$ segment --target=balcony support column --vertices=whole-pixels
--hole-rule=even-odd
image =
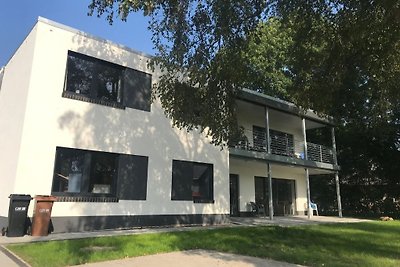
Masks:
[[[309,219],[311,219],[313,215],[313,210],[312,210],[310,205],[311,201],[310,187],[309,178],[309,172],[308,168],[305,168],[306,190],[307,188],[307,215]],[[305,118],[302,118],[302,127],[304,146],[304,159],[308,161],[307,144],[306,129]]]
[[[265,121],[266,137],[266,143],[267,153],[270,154],[271,154],[271,144],[270,135],[269,118],[269,111],[268,107],[265,107]]]
[[[342,215],[342,208],[341,199],[340,188],[339,175],[337,170],[335,173],[336,190],[337,198],[338,211],[338,215],[341,219]],[[331,128],[332,142],[333,160],[334,165],[336,166],[338,165],[337,158],[336,146],[335,133],[334,127]]]
[[[340,191],[340,187],[338,171],[336,171],[335,174],[336,189],[337,197],[338,212],[338,216],[341,218],[343,217],[342,213],[341,196]]]
[[[335,132],[334,127],[331,127],[331,132],[332,142],[332,146],[333,160],[333,164],[336,165],[338,164],[337,159],[336,143],[335,136]]]
[[[268,161],[267,165],[268,179],[268,197],[269,215],[269,219],[272,220],[273,220],[274,212],[273,207],[272,190],[272,180],[271,169],[271,165]]]
[[[267,161],[267,165],[268,185],[268,198],[269,216],[270,220],[273,220],[273,213],[274,215],[273,206],[272,187],[272,185],[271,164]],[[271,150],[270,143],[271,145],[270,138],[269,119],[269,110],[267,106],[265,106],[265,119],[266,139],[266,143],[267,153],[271,155]]]
[[[307,193],[307,213],[308,219],[311,219],[313,215],[313,210],[311,208],[311,204],[310,206],[311,200],[310,190],[309,175],[309,169],[307,168],[305,168],[306,187]]]

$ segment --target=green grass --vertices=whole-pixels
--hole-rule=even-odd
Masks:
[[[205,249],[266,258],[311,266],[400,266],[400,222],[394,221],[392,222],[378,222],[343,224],[331,224],[295,227],[284,227],[272,226],[221,228],[212,230],[204,230],[123,236],[57,241],[11,245],[6,247],[11,250],[33,266],[64,266],[131,257],[174,251],[193,249]]]

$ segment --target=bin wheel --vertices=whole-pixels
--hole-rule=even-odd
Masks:
[[[1,235],[4,236],[5,236],[8,231],[8,226],[6,229],[4,226],[1,230]]]
[[[31,235],[32,233],[32,228],[33,227],[29,226],[27,228],[27,235]]]

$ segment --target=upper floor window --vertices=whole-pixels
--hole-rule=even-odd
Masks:
[[[150,111],[151,83],[151,75],[102,60],[75,52],[69,51],[68,54],[66,76],[63,96],[89,102],[116,107],[123,108],[128,107],[148,111]]]

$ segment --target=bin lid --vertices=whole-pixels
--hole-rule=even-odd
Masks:
[[[57,200],[57,197],[48,195],[35,195],[34,199],[37,201],[53,201],[53,202]]]
[[[23,194],[10,194],[9,198],[13,200],[30,200],[32,199],[31,195]]]

